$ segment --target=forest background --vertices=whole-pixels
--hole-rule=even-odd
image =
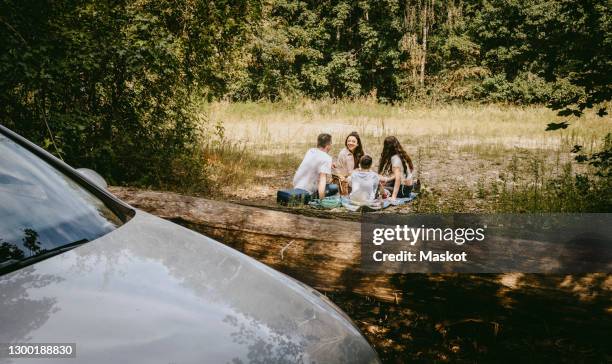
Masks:
[[[580,128],[575,124],[586,109],[605,119],[611,95],[612,9],[608,0],[567,1],[527,0],[250,1],[211,1],[195,0],[161,1],[63,0],[57,1],[7,0],[0,2],[0,122],[75,166],[86,166],[99,172],[112,184],[144,186],[208,194],[214,189],[210,176],[211,139],[223,146],[225,128],[222,121],[212,121],[204,106],[214,102],[283,104],[295,110],[307,100],[402,106],[426,105],[433,110],[447,104],[545,105],[559,113],[549,122],[548,129]],[[576,161],[591,166],[590,174],[573,174],[553,182],[552,194],[577,188],[591,203],[573,209],[594,211],[611,210],[610,178],[611,138],[600,134],[597,150],[584,151],[581,144],[571,147]]]

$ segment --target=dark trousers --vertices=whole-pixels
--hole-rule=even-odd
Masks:
[[[413,185],[409,185],[411,186],[401,184],[398,191],[397,198],[408,198],[413,190]],[[386,189],[389,189],[392,194],[394,186],[394,181],[390,181],[392,182],[385,185]]]
[[[336,184],[326,184],[325,189],[325,196],[331,196],[337,194],[339,191],[339,186]],[[311,195],[313,199],[317,199],[319,198],[318,194],[318,190],[311,194],[308,191],[302,190],[305,193]]]

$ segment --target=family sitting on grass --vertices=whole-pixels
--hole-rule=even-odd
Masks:
[[[317,139],[317,148],[312,148],[308,150],[295,175],[293,181],[294,189],[291,193],[305,198],[306,201],[313,199],[323,200],[327,196],[335,195],[339,192],[344,197],[343,204],[347,203],[358,206],[380,207],[383,200],[391,202],[404,202],[415,197],[411,193],[415,184],[412,177],[414,169],[412,161],[395,136],[385,138],[377,172],[371,170],[373,162],[372,157],[365,153],[361,140],[357,132],[351,132],[345,140],[345,147],[339,153],[335,164],[329,154],[332,143],[332,137],[328,134],[320,134]],[[328,183],[328,176],[332,176],[332,183]]]

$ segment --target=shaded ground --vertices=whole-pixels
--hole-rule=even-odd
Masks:
[[[612,361],[612,348],[610,344],[610,333],[612,329],[612,276],[601,274],[572,277],[530,275],[499,278],[493,275],[435,275],[416,274],[400,277],[406,290],[410,292],[410,299],[397,304],[382,302],[356,295],[338,292],[327,293],[328,297],[349,315],[376,349],[384,363],[424,362],[461,362],[465,363],[500,362],[608,363]],[[574,294],[549,288],[564,283]],[[521,286],[520,282],[539,282],[536,286]]]

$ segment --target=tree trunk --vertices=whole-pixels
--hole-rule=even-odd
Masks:
[[[428,29],[429,25],[428,20],[429,15],[428,10],[428,1],[426,0],[423,10],[423,16],[422,39],[422,53],[420,69],[420,86],[422,87],[424,86],[425,70],[426,65],[427,47],[427,43]]]
[[[316,218],[260,208],[170,193],[113,187],[110,192],[135,207],[173,221],[218,240],[321,291],[339,291],[355,293],[390,302],[401,302],[411,295],[410,284],[423,274],[406,274],[366,271],[361,264],[361,226],[359,222]],[[474,254],[487,254],[492,265],[508,257],[515,257],[517,268],[520,272],[521,254],[527,251],[532,255],[538,251],[546,251],[554,247],[550,243],[524,241],[517,243],[508,240],[507,244],[499,244],[486,247],[484,252],[473,251]],[[497,281],[501,275],[483,275],[461,274],[466,280]],[[536,276],[531,286],[538,289],[541,282],[550,280],[549,276]],[[432,249],[441,248],[434,242],[430,243]],[[561,286],[554,286],[547,289],[559,290]],[[568,255],[580,253],[567,250]],[[521,287],[526,288],[530,284],[522,283]],[[431,277],[450,276],[435,274]],[[554,266],[557,262],[547,262]]]

